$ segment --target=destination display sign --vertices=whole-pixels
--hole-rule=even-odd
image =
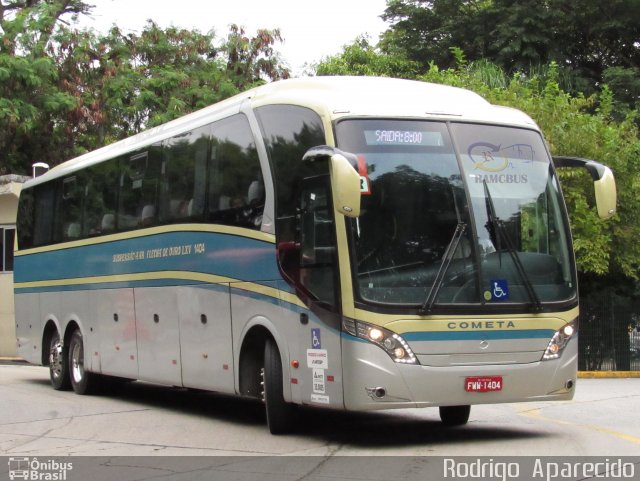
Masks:
[[[372,146],[382,145],[411,146],[442,146],[444,143],[441,132],[408,130],[389,130],[379,129],[377,130],[365,130],[364,133],[367,145]]]

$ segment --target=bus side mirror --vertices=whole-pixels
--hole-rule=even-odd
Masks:
[[[578,167],[585,168],[590,174],[594,182],[595,195],[597,210],[599,217],[603,219],[607,219],[613,216],[616,212],[616,205],[617,197],[615,180],[612,172],[610,168],[593,160],[571,157],[558,156],[552,158],[556,167]]]
[[[360,189],[361,181],[360,176],[354,166],[346,157],[351,155],[329,146],[320,146],[313,148],[306,152],[302,159],[305,161],[315,161],[321,158],[328,158],[329,164],[329,170],[334,207],[337,212],[345,216],[354,218],[360,216],[360,206],[361,196]]]

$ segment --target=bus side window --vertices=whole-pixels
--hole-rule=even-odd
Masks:
[[[84,187],[84,212],[83,237],[91,237],[103,234],[107,234],[115,231],[115,222],[117,206],[118,164],[118,159],[112,159],[107,162],[94,166],[88,169],[87,181]]]
[[[320,301],[332,305],[336,305],[334,274],[336,259],[333,210],[331,206],[330,182],[328,174],[309,178],[303,180],[300,196],[300,249],[301,253],[300,264],[300,282],[302,286]]]
[[[164,223],[178,222],[186,219],[199,217],[203,214],[206,183],[206,163],[209,146],[209,135],[210,127],[206,126],[174,137],[163,142],[163,185],[160,203],[160,220]]]
[[[119,205],[118,206],[117,227],[119,231],[148,227],[157,224],[157,205],[161,173],[161,152],[159,143],[143,150],[126,156],[120,159]]]
[[[265,198],[265,190],[255,143],[248,121],[242,113],[215,123],[212,127],[212,146],[209,173],[208,219],[216,223],[253,229],[261,229]]]
[[[329,190],[322,179],[328,172],[327,162],[308,163],[301,161],[307,149],[326,144],[321,118],[311,109],[289,105],[271,105],[258,108],[256,112],[274,172],[276,199],[276,232],[280,267],[286,279],[296,287],[300,287],[315,299],[336,306],[336,292],[338,284],[335,259],[332,213],[327,212]]]
[[[34,212],[35,203],[34,194],[35,188],[30,189],[23,189],[20,194],[18,208],[18,213],[16,218],[18,235],[18,247],[21,249],[26,249],[31,248],[34,244]]]
[[[54,241],[59,242],[69,241],[77,239],[81,236],[82,214],[82,204],[83,198],[81,186],[82,183],[77,174],[64,178],[57,182],[58,186],[57,191],[57,198],[55,211],[54,232]]]
[[[49,183],[34,187],[35,207],[33,242],[33,247],[48,245],[54,241],[53,235],[55,196],[55,182]]]

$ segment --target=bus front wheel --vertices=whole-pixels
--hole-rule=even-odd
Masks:
[[[68,368],[71,385],[75,393],[82,395],[90,394],[93,390],[97,376],[85,370],[84,361],[84,353],[83,338],[80,330],[75,330],[72,335],[70,340],[69,347]]]
[[[463,405],[459,406],[439,406],[440,417],[443,424],[447,426],[457,426],[466,424],[468,421],[470,413],[470,405]]]
[[[71,387],[70,382],[68,367],[66,360],[67,354],[67,349],[63,344],[59,334],[57,331],[51,336],[49,347],[49,357],[48,362],[49,366],[50,380],[52,387],[56,390],[67,390]]]
[[[296,406],[286,402],[283,396],[283,375],[282,364],[280,354],[275,341],[268,339],[265,344],[264,357],[263,379],[264,399],[266,407],[266,415],[268,428],[272,434],[281,434],[289,432],[293,429],[294,425]]]

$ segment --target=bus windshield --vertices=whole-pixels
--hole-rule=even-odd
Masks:
[[[573,273],[569,231],[557,181],[541,136],[533,130],[485,125],[408,120],[383,120],[355,119],[341,121],[336,126],[338,148],[356,154],[361,178],[362,208],[360,218],[349,220],[355,283],[358,299],[367,303],[419,306],[428,312],[433,308],[483,304],[489,307],[526,304],[539,311],[548,303],[576,301],[576,284]]]

